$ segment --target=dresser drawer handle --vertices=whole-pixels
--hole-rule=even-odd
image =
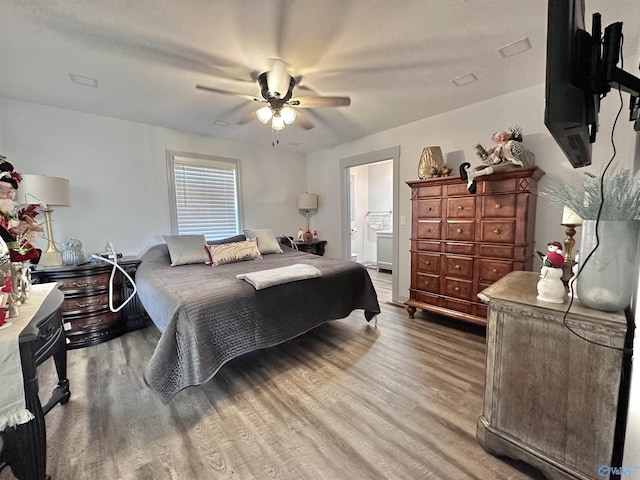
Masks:
[[[428,265],[426,266],[430,265],[430,261],[428,260],[426,260],[425,263],[425,265]]]
[[[427,232],[431,232],[431,228],[427,228],[426,230]]]
[[[428,209],[428,211],[432,211],[432,207],[428,207],[427,211]]]
[[[463,229],[461,228],[459,228],[455,231],[459,234],[462,234],[463,233]]]
[[[495,268],[494,267],[491,271],[494,273],[498,273],[498,270]]]
[[[496,210],[497,209],[501,209],[502,207],[503,206],[499,203],[495,205]]]
[[[455,292],[459,292],[460,291],[460,287],[455,287],[454,290]]]
[[[502,233],[500,232],[502,231],[498,228],[497,228],[493,230],[493,233],[498,234]]]
[[[458,264],[457,263],[454,267],[456,270],[460,270],[461,268],[462,267]]]
[[[72,286],[73,285],[75,287],[82,288],[86,287],[90,285],[89,283],[81,283],[73,282]]]
[[[463,210],[464,208],[464,206],[463,205],[459,205],[457,206],[458,210]]]
[[[429,286],[429,281],[427,280],[424,281],[425,286]]]
[[[81,304],[77,303],[75,304],[77,308],[85,308],[91,305],[90,303]]]

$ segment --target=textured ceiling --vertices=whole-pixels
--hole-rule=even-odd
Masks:
[[[260,106],[244,99],[196,90],[196,83],[250,95],[260,95],[255,75],[270,68],[270,58],[284,59],[293,75],[301,79],[293,95],[350,95],[352,106],[302,111],[316,127],[307,131],[294,124],[279,132],[281,147],[306,153],[460,107],[544,81],[544,61],[546,46],[546,0],[103,0],[1,0],[0,5],[0,95],[75,110],[168,127],[174,129],[266,145],[272,144],[272,130],[255,120],[245,125],[235,124]],[[640,34],[637,0],[587,0],[587,16],[599,10],[604,24],[624,20],[625,55],[634,54]],[[526,37],[533,48],[505,59],[496,50]],[[98,89],[71,83],[70,74],[97,79]],[[450,80],[472,72],[478,80],[461,88]],[[624,68],[638,75],[637,65]],[[230,123],[226,126],[215,125],[216,120]]]

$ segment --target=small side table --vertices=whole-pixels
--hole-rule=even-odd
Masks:
[[[295,242],[296,245],[299,251],[304,252],[311,253],[316,255],[323,256],[325,251],[325,246],[328,242],[323,240],[317,240],[319,241],[305,242]]]
[[[62,309],[69,349],[84,347],[101,343],[133,330],[145,327],[148,323],[148,316],[136,296],[119,312],[111,312],[109,305],[109,282],[113,266],[105,262],[97,262],[71,266],[50,267],[46,268],[39,266],[32,272],[33,283],[59,282],[60,288],[64,295],[64,301]],[[117,307],[132,293],[133,288],[119,271],[114,279],[113,304]],[[119,264],[135,282],[135,273],[141,261],[136,257],[125,256],[117,260]]]

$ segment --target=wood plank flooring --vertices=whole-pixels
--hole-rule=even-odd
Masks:
[[[72,396],[68,405],[55,407],[47,417],[47,470],[53,480],[98,479],[293,479],[341,480],[384,479],[518,480],[544,478],[529,466],[488,455],[475,440],[476,419],[482,408],[485,342],[483,329],[418,313],[411,321],[404,309],[391,305],[391,275],[370,270],[382,307],[377,329],[366,323],[360,311],[343,320],[331,322],[283,345],[245,355],[225,365],[211,382],[181,392],[166,406],[145,386],[142,374],[160,334],[153,326],[98,345],[68,352]],[[49,393],[54,384],[53,362],[48,362],[39,369],[42,396]],[[0,474],[2,480],[14,478],[8,468]]]

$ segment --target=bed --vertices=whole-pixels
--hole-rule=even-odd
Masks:
[[[166,404],[185,387],[199,385],[211,379],[225,363],[243,354],[290,340],[328,321],[347,317],[353,310],[362,309],[367,322],[373,319],[380,311],[376,293],[366,268],[355,262],[323,257],[301,252],[282,246],[283,253],[265,255],[259,259],[213,266],[200,263],[172,266],[167,244],[158,244],[150,248],[141,258],[142,262],[135,273],[139,299],[161,334],[159,341],[144,373],[145,380]],[[311,265],[320,271],[320,277],[284,283],[257,290],[253,285],[236,277],[236,275],[284,267],[295,264]]]

